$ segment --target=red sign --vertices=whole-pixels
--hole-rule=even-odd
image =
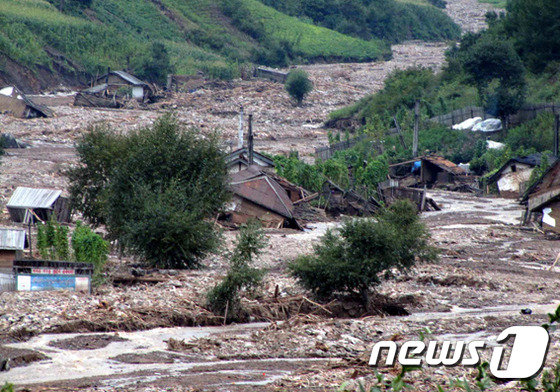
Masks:
[[[41,268],[32,268],[32,274],[37,274],[58,275],[73,275],[75,274],[75,270],[71,269],[61,269]]]

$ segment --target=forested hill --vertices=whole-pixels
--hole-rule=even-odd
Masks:
[[[170,71],[186,75],[201,70],[212,77],[227,78],[236,76],[244,63],[256,63],[274,66],[284,66],[290,63],[318,61],[366,61],[388,58],[390,54],[389,43],[406,38],[455,38],[459,29],[438,9],[430,5],[413,6],[435,16],[429,26],[430,34],[426,34],[425,27],[411,22],[408,15],[398,7],[381,15],[384,22],[368,29],[366,34],[358,34],[337,23],[331,27],[322,19],[312,18],[306,14],[299,14],[284,6],[273,8],[258,0],[0,0],[0,84],[13,83],[26,90],[38,90],[63,81],[69,84],[87,80],[89,76],[104,71],[107,67],[135,69],[154,53],[154,43],[162,44],[170,63]],[[333,11],[333,18],[340,18],[330,0],[326,0],[319,5],[323,14]],[[406,32],[405,36],[394,34],[391,19]],[[367,13],[359,17],[373,18],[376,10],[368,5]],[[369,4],[380,0],[368,0],[360,3]],[[383,3],[392,4],[396,0],[382,0]],[[311,0],[301,0],[302,5]]]

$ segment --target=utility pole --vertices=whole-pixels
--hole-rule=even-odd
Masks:
[[[414,127],[413,144],[413,148],[412,152],[414,158],[418,156],[418,145],[419,123],[419,115],[420,101],[416,99],[414,110]]]
[[[249,113],[248,120],[248,155],[249,165],[253,165],[253,152],[254,148],[253,141],[253,136],[252,123],[253,115]]]
[[[555,118],[555,124],[554,145],[554,154],[557,159],[559,156],[560,133],[560,115],[556,113]]]
[[[243,144],[244,140],[243,124],[244,110],[242,104],[240,107],[239,119],[238,136],[238,149],[239,149],[243,148]]]

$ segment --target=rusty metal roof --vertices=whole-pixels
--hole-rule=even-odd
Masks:
[[[22,187],[17,187],[6,206],[9,208],[43,208],[47,209],[51,208],[56,201],[62,194],[61,190],[42,189]]]
[[[525,193],[522,198],[522,202],[523,201],[534,198],[541,195],[550,195],[549,199],[555,198],[560,191],[560,159],[557,159],[547,170]],[[546,197],[542,201],[546,201]]]
[[[287,218],[293,218],[293,204],[284,188],[278,184],[275,180],[254,166],[252,166],[247,169],[231,175],[230,186],[233,193],[256,204],[279,214]]]
[[[427,156],[420,159],[423,161],[427,161],[435,165],[444,170],[457,175],[463,175],[465,174],[464,170],[454,163],[442,157],[438,156]]]
[[[26,246],[26,234],[25,230],[21,229],[0,228],[0,249],[5,250],[24,250]]]

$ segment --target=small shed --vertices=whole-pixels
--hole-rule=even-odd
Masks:
[[[24,118],[51,117],[53,113],[50,109],[43,105],[40,105],[34,102],[15,87],[10,86],[0,89],[0,113],[5,113],[10,114],[15,117]]]
[[[23,252],[28,246],[26,231],[22,229],[8,228],[0,228],[0,269],[12,269],[14,260],[23,258]]]
[[[430,187],[441,184],[452,184],[464,181],[467,176],[466,171],[454,163],[442,157],[432,155],[422,157],[412,160],[395,164],[389,166],[389,174],[390,178],[399,180],[403,186],[424,185]]]
[[[121,97],[130,93],[131,97],[139,101],[143,101],[149,98],[153,93],[152,87],[147,83],[134,76],[127,72],[120,70],[122,71],[110,71],[94,80],[91,87],[82,91],[83,93],[113,97]]]
[[[246,146],[229,153],[226,157],[226,162],[228,169],[230,173],[235,173],[246,169],[250,166],[249,159],[249,150]],[[274,161],[266,156],[253,150],[253,164],[265,169],[274,168]]]
[[[499,195],[506,198],[519,198],[525,191],[534,169],[536,166],[540,165],[542,156],[538,153],[527,156],[512,158],[499,168],[498,171],[488,178],[488,185],[496,184]]]
[[[61,196],[62,192],[61,190],[42,189],[38,188],[18,187],[12,195],[6,206],[11,218],[15,222],[22,222],[24,223],[35,222],[39,219],[46,222],[53,214],[58,222],[70,222],[71,216],[70,204],[68,198]]]
[[[243,224],[255,218],[259,220],[265,227],[274,228],[288,227],[293,228],[301,228],[293,216],[294,205],[287,192],[282,186],[266,173],[257,166],[251,166],[246,170],[241,171],[231,175],[229,187],[233,193],[233,199],[227,209],[227,220],[235,224]]]
[[[534,214],[538,216],[544,228],[555,232],[560,233],[560,160],[556,160],[540,178],[537,182],[530,187],[525,193],[522,200],[527,206],[528,215]]]

